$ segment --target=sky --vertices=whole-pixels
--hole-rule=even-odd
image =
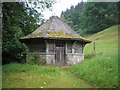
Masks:
[[[48,10],[44,11],[43,14],[46,20],[50,18],[52,16],[56,16],[60,17],[62,11],[65,11],[68,7],[68,9],[73,5],[74,6],[78,4],[78,3],[82,1],[80,0],[56,0],[56,3],[53,5],[52,10],[53,11]],[[82,0],[84,1],[86,0]]]

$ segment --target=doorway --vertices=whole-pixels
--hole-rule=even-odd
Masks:
[[[64,65],[65,63],[65,49],[64,44],[56,43],[55,58],[55,61],[56,65]]]

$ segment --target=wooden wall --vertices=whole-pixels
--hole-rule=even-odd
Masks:
[[[73,42],[69,41],[67,42],[59,41],[61,42],[57,41],[58,42],[52,41],[37,41],[29,43],[28,48],[29,48],[29,52],[37,52],[35,51],[39,52],[40,55],[42,55],[46,56],[46,64],[57,64],[55,63],[56,61],[55,62],[56,57],[55,59],[56,55],[55,57],[56,51],[56,46],[60,47],[59,46],[59,43],[62,43],[65,50],[64,49],[65,53],[64,51],[65,55],[64,53],[65,57],[64,55],[66,63],[67,64],[75,64],[80,62],[84,60],[84,56],[83,49],[85,45],[80,42],[74,41],[75,42],[71,41]]]

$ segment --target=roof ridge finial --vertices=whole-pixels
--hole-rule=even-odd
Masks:
[[[56,13],[52,13],[52,16],[57,16]]]

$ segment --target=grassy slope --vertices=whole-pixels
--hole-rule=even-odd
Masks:
[[[118,60],[118,51],[117,53],[118,47],[118,34],[117,27],[119,26],[114,26],[107,29],[92,36],[91,36],[87,38],[96,42],[96,52],[93,52],[93,43],[89,44],[85,47],[85,56],[86,58],[84,62],[76,65],[67,70],[63,70],[64,68],[44,66],[38,66],[19,64],[12,64],[4,65],[3,68],[3,88],[26,88],[24,87],[31,88],[51,88],[55,87],[60,88],[75,88],[92,87],[91,84],[97,87],[117,87],[118,85],[117,81],[118,79],[117,75],[118,75],[117,69],[118,65],[117,58]],[[86,81],[81,80],[80,78],[84,79]],[[72,75],[74,74],[75,76]],[[89,85],[88,83],[89,81]]]
[[[9,65],[4,65],[3,68],[3,88],[78,88],[82,87],[80,88],[88,87],[88,88],[93,87],[86,82],[78,78],[73,76],[73,75],[66,71],[63,71],[63,69],[59,67],[41,66],[30,65],[26,64],[27,65],[23,64],[7,64]]]
[[[70,70],[73,74],[75,74],[81,78],[88,81],[92,84],[101,87],[118,87],[118,25],[115,25],[96,34],[88,37],[88,39],[89,39],[96,43],[96,49],[94,53],[93,47],[93,43],[86,45],[85,50],[85,57],[86,57],[84,62],[80,64],[78,64],[72,67]]]

